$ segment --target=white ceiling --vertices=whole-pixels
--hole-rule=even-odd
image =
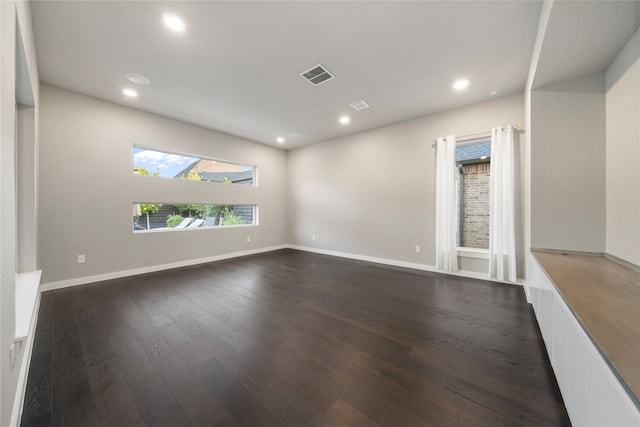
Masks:
[[[489,99],[495,89],[499,96],[524,90],[542,4],[538,1],[403,2],[399,1],[239,2],[70,1],[32,1],[37,58],[42,82],[275,146],[276,136],[286,137],[285,150]],[[579,66],[591,69],[606,66],[632,34],[632,23],[619,30],[616,20],[626,10],[613,5],[607,14],[607,27],[596,36],[613,40],[601,48],[610,54],[582,61]],[[336,78],[314,88],[298,74],[319,63],[323,64]],[[184,17],[188,27],[183,34],[172,33],[164,27],[161,16],[168,11]],[[124,77],[131,71],[151,78],[151,86],[135,86]],[[465,92],[455,92],[451,87],[455,79],[466,76],[472,83]],[[140,94],[136,100],[124,101],[121,89],[134,86]],[[358,112],[348,105],[363,98],[372,108]],[[542,49],[557,64],[561,63],[564,44],[560,53]],[[337,120],[342,113],[351,115],[352,123],[343,127]],[[563,73],[576,70],[558,65]],[[557,38],[563,42],[561,26]],[[552,78],[554,71],[542,71]]]
[[[556,1],[553,4],[534,81],[534,87],[540,87],[550,83],[569,79],[573,77],[589,75],[606,69],[638,28],[640,24],[640,1],[593,1],[581,0],[580,2]]]

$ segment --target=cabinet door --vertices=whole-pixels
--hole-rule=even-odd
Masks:
[[[535,257],[531,256],[530,280],[528,284],[532,304],[551,363],[571,421],[574,426],[613,427],[640,427],[640,411],[607,362],[568,306]]]

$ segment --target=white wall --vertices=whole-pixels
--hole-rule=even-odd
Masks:
[[[17,135],[16,122],[16,93],[26,88],[35,108],[32,112],[37,120],[38,90],[38,76],[33,41],[29,3],[25,1],[1,1],[0,6],[0,61],[2,65],[0,72],[0,241],[0,425],[9,426],[18,389],[21,368],[26,361],[23,342],[16,343],[17,359],[12,368],[9,349],[14,342],[16,309],[15,304],[15,274],[18,269],[16,251],[18,245],[20,220],[16,215],[16,211],[21,204],[16,186],[19,169],[16,169],[18,152],[21,148],[16,140]],[[37,125],[33,125],[31,141],[37,146]],[[22,160],[33,169],[35,164],[32,156]],[[33,252],[35,248],[31,245],[31,250],[24,253],[35,259]],[[33,210],[29,215],[34,218]]]
[[[607,71],[606,76],[606,252],[633,264],[640,265],[640,29],[632,38]]]
[[[286,243],[286,153],[281,150],[184,123],[49,86],[41,86],[40,141],[40,255],[45,283],[125,271],[243,251],[270,247]],[[206,156],[240,163],[257,165],[259,169],[259,187],[253,187],[136,176],[132,175],[132,147],[134,143],[163,150]],[[132,232],[132,206],[134,202],[258,204],[260,226],[137,233]],[[86,264],[76,264],[78,254],[86,254]],[[251,236],[251,243],[246,242],[246,236]]]
[[[594,75],[549,85],[532,91],[531,98],[531,246],[536,248],[556,249],[603,253],[605,248],[605,118],[604,72]]]
[[[465,135],[489,132],[494,125],[522,124],[524,119],[524,99],[522,93],[454,110],[432,115],[289,151],[288,157],[289,193],[290,243],[311,248],[434,266],[435,259],[435,149],[432,145],[437,137],[450,134]],[[486,260],[463,260],[463,265],[472,271],[487,272]],[[415,245],[421,245],[421,253],[415,253]],[[525,250],[520,246],[520,260]]]

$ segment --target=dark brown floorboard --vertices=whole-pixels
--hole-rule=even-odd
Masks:
[[[25,398],[22,426],[426,426],[566,426],[570,425],[531,307],[527,303],[520,287],[392,267],[289,250],[46,292],[42,298]]]

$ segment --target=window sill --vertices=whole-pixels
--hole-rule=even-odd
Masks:
[[[194,227],[192,228],[187,227],[183,228],[168,228],[170,227],[162,228],[158,228],[146,230],[133,230],[133,234],[161,233],[170,232],[190,231],[199,230],[209,230],[238,228],[249,227],[254,227],[258,224],[237,224],[235,225],[211,226]]]
[[[34,310],[36,304],[41,274],[41,269],[35,271],[20,273],[16,273],[15,284],[15,340],[21,340],[26,338],[30,329]]]
[[[488,249],[457,247],[457,255],[463,257],[472,258],[485,259],[489,259],[489,253]]]

